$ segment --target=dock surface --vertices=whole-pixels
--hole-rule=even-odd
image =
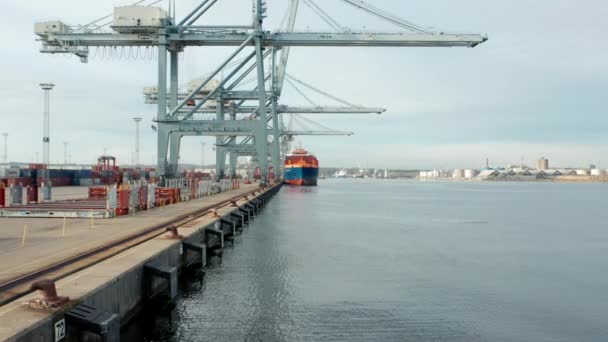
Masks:
[[[143,230],[151,226],[169,222],[180,216],[205,206],[210,206],[230,198],[251,191],[259,185],[241,185],[240,189],[222,193],[172,205],[139,212],[134,215],[118,217],[114,219],[65,219],[65,236],[64,234],[64,218],[0,218],[0,283],[53,264],[57,262]],[[27,224],[27,230],[23,240],[24,228]]]

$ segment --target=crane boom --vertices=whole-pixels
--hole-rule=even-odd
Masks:
[[[485,35],[475,34],[462,34],[432,33],[428,34],[416,33],[367,33],[345,32],[334,33],[294,32],[263,32],[261,40],[261,44],[266,47],[289,47],[293,46],[324,47],[332,46],[337,47],[474,47],[488,40]],[[47,53],[62,53],[87,54],[87,47],[104,46],[158,46],[160,42],[158,35],[144,34],[100,33],[55,33],[42,36],[43,46],[40,52]],[[244,44],[253,46],[254,42],[250,38],[252,33],[244,32],[216,32],[210,31],[187,34],[167,34],[166,39],[168,44],[176,44],[183,47],[188,46],[239,46]]]

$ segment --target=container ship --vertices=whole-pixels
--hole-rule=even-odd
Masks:
[[[293,185],[316,186],[319,174],[319,164],[316,157],[303,149],[300,148],[295,150],[290,154],[287,155],[285,161],[285,183]]]

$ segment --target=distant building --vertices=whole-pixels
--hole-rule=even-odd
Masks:
[[[548,170],[549,168],[549,163],[548,159],[547,159],[543,157],[537,161],[537,165],[536,169],[539,170]]]

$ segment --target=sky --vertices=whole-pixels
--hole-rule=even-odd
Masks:
[[[554,167],[584,166],[593,163],[608,169],[608,106],[605,100],[608,88],[608,47],[603,44],[608,27],[608,3],[600,0],[515,0],[509,1],[367,0],[372,4],[417,24],[446,32],[488,34],[489,41],[475,48],[293,48],[286,72],[334,95],[360,105],[388,108],[383,115],[317,115],[308,117],[334,129],[355,132],[353,136],[298,137],[297,142],[317,155],[322,166],[343,167],[351,166],[410,169],[423,168],[481,168],[489,157],[491,165],[527,163],[532,166],[539,157],[547,157]],[[145,60],[103,59],[100,51],[92,50],[89,63],[80,63],[76,56],[41,54],[32,28],[36,21],[60,19],[71,25],[87,23],[112,12],[114,6],[127,4],[132,1],[8,0],[3,3],[3,18],[0,28],[4,32],[0,73],[0,131],[9,133],[8,158],[12,161],[32,161],[42,156],[42,128],[43,98],[39,83],[52,82],[56,84],[51,96],[51,161],[64,162],[64,140],[72,162],[93,163],[104,150],[117,156],[120,163],[131,163],[135,142],[134,116],[143,116],[140,160],[152,164],[156,158],[156,136],[151,127],[156,108],[143,102],[142,88],[156,83],[157,66],[154,58]],[[340,0],[315,0],[321,7],[343,26],[362,31],[397,31],[397,27],[352,8]],[[231,52],[230,48],[190,48],[181,56],[180,83],[211,71]],[[249,24],[251,0],[221,0],[201,19],[200,24]],[[182,140],[181,162],[199,164],[202,158],[200,141],[206,141],[205,162],[211,165],[213,138],[192,137]],[[295,29],[301,31],[332,31],[329,26],[302,4]],[[268,0],[269,14],[265,27],[270,30],[279,28],[288,0]],[[287,84],[281,104],[300,105],[308,104]],[[178,19],[199,2],[195,0],[176,0]],[[333,101],[310,95],[315,104],[335,105]]]

